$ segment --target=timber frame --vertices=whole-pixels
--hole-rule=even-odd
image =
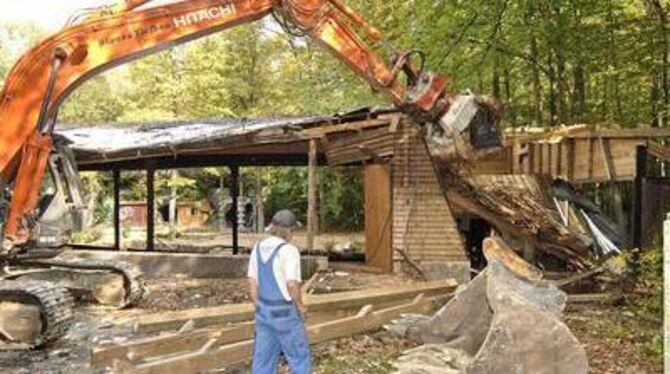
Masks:
[[[517,220],[477,203],[476,194],[463,194],[446,181],[442,172],[448,165],[435,156],[430,144],[425,144],[426,128],[413,123],[402,114],[392,110],[373,111],[363,110],[341,116],[261,120],[230,120],[167,124],[121,130],[120,145],[93,146],[89,144],[96,135],[99,128],[65,130],[60,133],[70,141],[80,171],[112,172],[114,177],[114,246],[110,249],[121,250],[120,219],[120,184],[122,171],[143,170],[147,175],[147,250],[154,250],[154,193],[152,181],[156,170],[207,167],[229,167],[232,175],[229,187],[233,201],[239,196],[239,167],[309,166],[308,243],[313,243],[314,234],[318,229],[316,214],[316,175],[319,166],[362,166],[365,183],[366,207],[367,264],[386,271],[394,271],[396,262],[412,260],[419,263],[412,265],[426,278],[433,263],[463,264],[462,277],[452,272],[448,275],[464,281],[468,276],[468,259],[454,211],[466,211],[489,222],[493,227],[521,238],[530,245],[560,255],[566,247],[582,256],[585,252],[569,234],[555,227],[553,218],[537,223],[548,232],[561,232],[559,236],[540,237],[519,227]],[[475,176],[498,175],[523,175],[534,177],[562,178],[574,183],[590,183],[635,181],[635,203],[633,213],[636,218],[643,217],[642,190],[647,168],[647,154],[668,162],[670,151],[662,145],[670,133],[667,129],[615,130],[579,126],[549,130],[507,132],[505,148],[473,164],[468,172]],[[157,142],[183,126],[209,129],[202,137],[194,134],[174,136],[167,141]],[[639,246],[644,235],[640,227],[632,227],[632,242]],[[233,253],[239,253],[238,228],[233,225]],[[437,267],[432,272],[444,273],[445,269]],[[482,190],[480,186],[467,187]]]

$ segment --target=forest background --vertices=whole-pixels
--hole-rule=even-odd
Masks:
[[[667,0],[373,0],[349,3],[382,31],[391,46],[398,49],[422,49],[428,57],[428,68],[447,75],[452,79],[452,92],[470,91],[495,97],[504,104],[506,127],[566,125],[584,123],[626,127],[668,125],[670,110],[670,31]],[[309,39],[290,37],[272,19],[235,28],[128,64],[88,81],[69,98],[60,111],[60,122],[65,126],[128,125],[142,123],[232,117],[280,117],[342,113],[362,107],[385,107],[390,104]],[[324,230],[356,230],[363,225],[361,171],[355,168],[323,169],[320,174],[320,223]],[[261,172],[267,216],[282,208],[293,209],[303,218],[307,207],[306,168],[265,168]],[[181,199],[198,200],[204,198],[209,190],[227,182],[227,169],[203,169],[161,174],[158,181],[161,196],[176,188]],[[48,33],[33,23],[0,23],[0,80],[4,78],[20,54]],[[112,176],[90,173],[83,176],[100,201],[99,220],[107,219]],[[124,172],[124,200],[144,198],[143,175]],[[254,188],[256,170],[243,170],[244,190]]]

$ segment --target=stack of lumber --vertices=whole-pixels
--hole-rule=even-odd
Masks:
[[[252,353],[254,328],[252,304],[237,304],[227,306],[179,311],[142,316],[134,325],[136,333],[146,335],[141,338],[119,344],[114,343],[93,348],[91,355],[92,367],[113,367],[116,373],[193,373],[224,368],[229,366],[249,362]],[[403,314],[410,313],[427,314],[446,301],[458,284],[452,280],[405,285],[388,289],[372,289],[324,295],[309,295],[306,300],[307,309],[306,326],[311,344],[377,330]],[[151,333],[159,335],[145,337]]]

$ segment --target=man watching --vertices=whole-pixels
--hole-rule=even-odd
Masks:
[[[304,323],[305,309],[302,298],[301,285],[301,267],[300,254],[296,246],[289,243],[292,238],[292,232],[297,224],[295,215],[286,209],[275,214],[268,229],[269,236],[255,245],[250,258],[248,273],[250,297],[255,306],[255,340],[252,367],[252,374],[277,374],[280,353],[284,353],[293,374],[311,374],[311,358]]]

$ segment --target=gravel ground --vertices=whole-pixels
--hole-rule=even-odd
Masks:
[[[105,370],[92,370],[88,364],[90,347],[106,341],[124,342],[132,336],[130,324],[115,324],[148,313],[243,302],[247,299],[245,279],[227,280],[214,279],[206,280],[196,280],[176,277],[172,279],[155,279],[148,282],[149,293],[136,309],[120,311],[96,306],[84,306],[78,308],[75,325],[66,338],[41,351],[25,353],[0,353],[0,373],[59,373],[67,374],[104,373]],[[629,332],[628,328],[648,329],[656,326],[641,326],[634,317],[612,306],[590,304],[569,308],[566,314],[566,322],[587,350],[593,373],[662,373],[662,361],[651,357],[644,350],[645,334],[641,332]],[[411,343],[394,338],[384,331],[319,344],[313,348],[315,373],[392,373],[392,363],[403,351],[413,347]],[[411,282],[401,277],[360,273],[333,272],[319,277],[318,289],[353,289],[371,287],[390,287]],[[249,373],[248,367],[228,369],[220,373]]]

